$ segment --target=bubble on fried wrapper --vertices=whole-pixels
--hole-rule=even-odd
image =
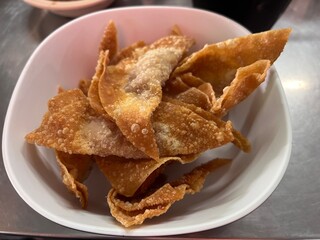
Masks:
[[[27,142],[51,148],[71,154],[82,154],[104,156],[114,155],[119,156],[124,156],[130,158],[143,158],[147,156],[141,152],[128,141],[117,127],[115,123],[96,113],[91,107],[88,100],[81,90],[77,89],[72,89],[61,93],[49,100],[48,107],[48,112],[45,114],[39,127],[25,136]]]
[[[173,69],[178,63],[182,57],[189,49],[193,45],[193,40],[185,36],[175,36],[171,35],[160,39],[150,45],[140,48],[134,50],[130,57],[123,59],[115,65],[109,66],[105,66],[104,72],[99,81],[99,94],[102,105],[104,109],[114,120],[121,131],[131,143],[150,157],[155,159],[159,159],[159,152],[151,122],[151,118],[152,114],[161,101],[162,93],[162,88],[165,82],[169,77]],[[139,125],[145,132],[137,131],[132,131],[133,124]]]

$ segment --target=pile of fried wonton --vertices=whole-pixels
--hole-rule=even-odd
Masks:
[[[233,128],[232,122],[226,119],[229,111],[248,96],[265,80],[269,68],[281,53],[289,37],[290,29],[273,30],[232,39],[204,46],[201,50],[190,54],[189,51],[196,41],[182,33],[178,26],[173,26],[172,31],[165,36],[152,43],[140,41],[119,50],[116,24],[111,20],[106,28],[99,46],[99,55],[94,75],[91,80],[82,79],[76,89],[66,90],[60,87],[57,95],[49,100],[48,107],[40,126],[25,136],[26,142],[54,149],[64,184],[79,200],[82,208],[86,208],[88,203],[88,189],[84,182],[95,163],[112,186],[107,195],[107,200],[112,216],[126,227],[142,224],[145,220],[165,213],[173,203],[182,199],[187,194],[193,194],[200,191],[207,175],[216,169],[231,163],[230,159],[214,159],[197,167],[190,172],[170,182],[160,181],[164,169],[171,163],[187,164],[195,161],[202,152],[231,143],[246,153],[250,151],[250,142],[240,132]]]

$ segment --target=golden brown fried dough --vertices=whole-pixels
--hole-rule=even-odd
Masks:
[[[91,80],[87,79],[81,79],[79,82],[78,87],[84,94],[85,95],[87,96],[88,94],[89,89],[91,84]]]
[[[239,68],[236,73],[235,79],[231,82],[230,86],[229,86],[224,89],[223,93],[217,100],[213,105],[212,110],[214,114],[220,117],[224,116],[230,109],[242,101],[252,93],[265,79],[267,75],[267,72],[270,67],[270,60],[258,60],[252,64],[244,67]]]
[[[88,190],[86,186],[82,183],[88,176],[92,168],[93,164],[93,160],[92,156],[88,155],[70,154],[58,151],[56,151],[56,158],[60,169],[63,182],[69,191],[73,193],[79,200],[82,208],[86,209],[88,202]]]
[[[190,73],[188,73],[168,80],[164,88],[164,95],[169,97],[176,98],[182,101],[187,103],[194,104],[197,106],[207,110],[211,109],[215,100],[215,94],[211,84],[203,81],[199,78],[195,77]]]
[[[162,87],[172,71],[184,54],[191,46],[194,42],[190,38],[183,36],[167,36],[157,41],[141,50],[136,50],[133,57],[124,59],[116,65],[112,66],[105,66],[105,71],[99,82],[99,94],[102,105],[107,113],[114,119],[117,125],[130,142],[140,150],[152,158],[159,159],[159,152],[150,119],[153,112],[161,101],[162,93]]]
[[[189,86],[182,81],[180,77],[177,77],[173,79],[170,79],[167,81],[165,86],[163,90],[163,94],[172,97],[174,97],[180,93],[188,90],[189,88],[190,90],[190,86]]]
[[[251,64],[262,59],[270,60],[272,64],[278,57],[282,51],[288,39],[291,29],[281,29],[279,30],[272,30],[260,33],[252,34],[242,37],[232,39],[222,42],[205,46],[203,49],[193,54],[185,60],[182,65],[176,68],[173,74],[175,76],[190,72],[195,76],[207,82],[211,83],[215,92],[217,97],[223,94],[223,90],[233,80],[237,69]]]
[[[120,195],[113,189],[110,190],[107,197],[107,201],[109,205],[112,216],[124,226],[129,227],[142,224],[147,219],[164,214],[172,205],[174,203],[184,198],[185,194],[193,194],[200,191],[203,186],[206,176],[218,168],[230,163],[231,161],[227,159],[215,159],[194,169],[189,173],[183,176],[179,179],[171,183],[167,183],[155,191],[145,195],[144,197],[141,196],[137,198],[127,198]]]
[[[72,154],[83,154],[103,156],[115,155],[120,157],[133,158],[137,159],[146,157],[147,156],[133,146],[123,135],[115,123],[96,113],[91,107],[87,99],[79,89],[64,91],[49,101],[49,110],[44,117],[40,127],[26,136],[28,142],[52,148]],[[203,118],[189,109],[172,103],[162,102],[152,116],[152,126],[155,130],[156,139],[161,157],[181,155],[197,154],[203,151],[221,146],[233,140],[231,121],[223,125],[217,126],[215,121],[207,120]],[[173,114],[176,118],[171,118]]]
[[[111,60],[116,56],[118,49],[118,41],[117,30],[114,22],[110,20],[104,32],[99,48],[99,52],[103,51],[103,52],[107,51],[109,52],[109,56],[108,56]]]
[[[52,98],[48,104],[49,111],[45,115],[39,128],[30,133],[25,137],[28,142],[31,143],[48,147],[71,154],[81,154],[105,156],[112,155],[116,155],[131,158],[142,158],[147,156],[134,147],[123,135],[114,123],[97,114],[91,107],[87,99],[80,89],[76,89],[63,92]]]
[[[201,84],[206,83],[206,82],[197,77],[191,74],[193,73],[189,72],[187,73],[183,73],[185,74],[179,75],[179,76],[184,83],[191,87],[199,87]]]
[[[212,104],[207,94],[206,94],[200,90],[194,87],[192,87],[187,90],[183,92],[178,94],[175,98],[186,103],[193,104],[206,110],[210,110],[212,108]]]
[[[174,25],[172,28],[171,33],[171,35],[175,35],[182,36],[183,35],[181,30],[179,26],[178,25]]]
[[[214,121],[217,125],[218,127],[222,128],[226,128],[227,122],[224,121],[218,117],[213,114],[212,112],[203,110],[203,109],[193,104],[189,104],[181,101],[177,99],[174,99],[169,97],[165,97],[164,96],[163,101],[173,103],[173,104],[180,105],[184,107],[189,109],[200,116],[209,121]],[[233,128],[232,129],[232,134],[234,138],[235,139],[231,142],[240,149],[245,152],[250,152],[251,148],[251,145],[248,139],[244,136],[237,130]]]
[[[214,104],[216,100],[215,93],[213,89],[211,84],[209,83],[204,83],[200,85],[197,88],[208,96],[209,100],[212,106]]]
[[[99,55],[99,57],[96,68],[95,69],[95,74],[92,79],[91,83],[88,90],[88,99],[91,106],[97,113],[103,116],[107,119],[112,120],[112,118],[107,114],[102,105],[100,100],[98,87],[99,85],[99,80],[102,75],[105,68],[103,66],[108,65],[109,61],[109,57],[108,56],[109,52],[107,51],[101,51]]]
[[[233,144],[243,151],[243,152],[248,153],[251,151],[251,144],[249,140],[244,136],[243,136],[241,132],[235,129],[232,130],[232,131],[234,138],[234,140],[232,142]]]
[[[146,190],[152,184],[155,179],[162,171],[163,166],[170,161],[178,161],[183,164],[188,163],[196,159],[198,155],[191,155],[193,156],[171,157],[167,157],[161,158],[157,161],[153,159],[128,159],[115,156],[101,157],[95,157],[95,160],[100,169],[104,174],[115,190],[120,194],[127,197],[130,197],[134,195],[143,184]],[[152,176],[152,180],[146,180],[155,172],[156,172],[155,176]],[[144,183],[147,181],[147,184]]]
[[[185,155],[204,152],[204,151],[218,147],[233,141],[232,126],[231,122],[227,122],[224,126],[218,126],[215,121],[208,120],[202,117],[191,110],[183,106],[168,102],[161,102],[157,109],[152,116],[152,123],[155,133],[157,142],[161,156],[168,156]]]
[[[126,58],[132,58],[134,54],[134,53],[137,49],[142,48],[146,45],[144,41],[137,41],[129,46],[120,50],[112,60],[111,64],[115,65],[116,64],[120,62],[122,60]]]

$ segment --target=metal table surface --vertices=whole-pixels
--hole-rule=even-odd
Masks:
[[[176,237],[197,238],[320,238],[320,149],[318,145],[320,141],[320,125],[318,121],[320,114],[320,107],[316,105],[320,98],[320,13],[320,1],[314,0],[293,0],[279,20],[275,23],[274,28],[293,27],[293,33],[286,47],[285,51],[277,61],[275,65],[283,85],[288,101],[292,118],[293,136],[293,144],[292,153],[289,165],[284,177],[280,184],[270,197],[259,207],[248,215],[237,221],[222,227],[202,232],[184,235]],[[57,28],[71,20],[29,6],[18,0],[0,0],[0,123],[2,127],[6,112],[12,92],[23,68],[31,54],[44,38]],[[44,237],[83,238],[94,238],[107,237],[74,230],[58,225],[43,217],[30,208],[18,195],[13,188],[6,174],[1,157],[0,166],[0,238],[35,238],[39,239]],[[173,5],[193,6],[191,1],[128,1],[115,1],[113,7],[144,4]]]

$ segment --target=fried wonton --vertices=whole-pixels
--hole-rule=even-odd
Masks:
[[[146,43],[143,41],[137,41],[129,46],[124,48],[120,50],[112,60],[111,63],[112,64],[114,65],[118,63],[122,60],[126,58],[132,58],[134,54],[134,52],[138,49],[142,48],[142,47],[146,46]]]
[[[79,200],[82,208],[86,209],[88,202],[88,190],[86,186],[83,182],[88,176],[92,168],[94,162],[92,156],[88,155],[70,154],[58,151],[56,151],[56,158],[60,169],[63,182],[69,191],[73,193]]]
[[[177,161],[183,164],[188,163],[196,159],[198,155],[196,154],[194,155],[185,156],[177,157],[168,157],[160,158],[159,161],[150,158],[140,159],[131,159],[123,158],[115,156],[101,157],[95,157],[95,160],[100,169],[106,177],[111,184],[112,187],[120,194],[127,197],[130,197],[136,194],[139,189],[139,192],[143,192],[153,183],[155,179],[162,171],[167,163],[173,161]]]
[[[175,156],[180,154],[184,155],[198,153],[224,145],[234,140],[232,132],[232,125],[229,121],[224,125],[218,126],[215,121],[205,119],[191,110],[183,106],[173,103],[162,101],[155,112],[153,114],[152,119],[152,123],[161,156]]]
[[[181,75],[179,75],[179,76],[184,83],[191,87],[198,87],[204,83],[206,83],[206,82],[199,78],[195,76],[190,72],[186,72],[188,73],[185,73]]]
[[[217,125],[218,127],[222,128],[226,128],[227,122],[224,121],[218,117],[213,114],[212,112],[203,110],[203,109],[193,104],[189,104],[181,101],[177,99],[174,99],[169,97],[165,97],[164,96],[163,101],[172,103],[178,105],[180,105],[184,107],[189,109],[203,118],[209,121],[214,121]],[[233,144],[243,151],[247,153],[251,151],[251,145],[248,139],[244,136],[237,130],[233,128],[232,129],[231,131],[234,138],[232,141]]]
[[[190,90],[190,86],[189,86],[183,82],[179,76],[166,82],[166,84],[163,90],[163,94],[172,97],[174,97],[180,93],[188,90],[189,88]]]
[[[179,36],[183,35],[181,30],[179,26],[178,25],[174,25],[172,28],[171,33],[171,35],[179,35]]]
[[[210,100],[208,95],[202,91],[197,88],[193,87],[192,87],[187,90],[183,92],[178,94],[175,98],[187,103],[193,104],[206,110],[210,110],[212,107],[212,103]]]
[[[103,73],[105,64],[109,64],[110,59],[114,59],[118,53],[118,43],[117,30],[114,22],[111,20],[106,27],[102,38],[100,42],[99,51],[99,55],[97,63],[95,70],[95,73],[93,77],[90,85],[88,89],[88,97],[91,107],[95,110],[101,115],[102,115],[108,119],[112,119],[104,110],[101,104],[98,90],[98,86],[99,80]]]
[[[228,87],[225,88],[222,95],[215,102],[212,108],[214,114],[221,117],[225,115],[229,110],[240,102],[252,93],[266,78],[268,69],[269,69],[271,64],[269,60],[259,60],[247,66],[242,67],[237,70],[235,78]]]
[[[114,22],[111,19],[105,29],[99,48],[99,52],[104,51],[102,52],[108,51],[109,53],[109,59],[112,60],[116,55],[118,51],[118,41],[117,30]]]
[[[115,123],[96,113],[91,107],[88,100],[79,88],[60,93],[49,101],[48,105],[49,110],[44,117],[40,127],[27,135],[26,139],[29,143],[33,143],[73,154],[83,154],[103,156],[114,155],[129,158],[144,158],[147,156],[130,143],[121,132]],[[155,136],[161,157],[194,154],[210,149],[215,148],[233,141],[232,128],[231,121],[222,126],[217,126],[215,121],[207,120],[195,113],[191,110],[172,103],[162,102],[152,116],[152,127],[155,132]],[[173,114],[176,118],[171,118]]]
[[[85,95],[87,96],[88,94],[89,89],[91,84],[91,80],[87,79],[81,79],[79,82],[78,87],[84,94]]]
[[[220,167],[224,166],[232,162],[231,160],[225,159],[215,159],[196,168],[189,173],[184,175],[172,183],[168,183],[144,196],[140,196],[136,198],[128,198],[121,195],[112,188],[108,193],[107,200],[112,216],[123,225],[126,227],[130,227],[142,224],[146,219],[161,215],[168,211],[172,204],[184,198],[185,194],[194,194],[200,191],[203,186],[206,176]]]
[[[104,69],[104,65],[107,65],[109,61],[109,56],[108,58],[109,51],[101,51],[98,60],[97,65],[95,69],[95,73],[93,77],[90,85],[88,91],[88,99],[91,106],[97,113],[103,116],[107,119],[113,120],[112,119],[108,114],[107,114],[102,105],[100,99],[98,86],[99,88],[99,80],[103,73]]]
[[[30,143],[36,144],[48,147],[71,154],[81,154],[106,156],[111,155],[115,155],[134,158],[142,158],[146,156],[129,142],[113,122],[106,119],[102,116],[97,114],[91,107],[85,95],[78,89],[74,89],[63,92],[49,100],[48,107],[49,111],[45,115],[39,128],[26,135],[25,139]]]
[[[211,84],[209,83],[204,83],[200,85],[197,89],[198,89],[207,95],[209,99],[209,102],[212,104],[214,104],[216,100],[215,94]]]
[[[162,95],[162,87],[170,75],[173,69],[178,63],[182,57],[189,49],[193,43],[193,40],[184,36],[176,36],[172,35],[160,39],[148,46],[136,51],[131,58],[125,58],[116,65],[108,66],[105,65],[104,73],[99,82],[99,94],[102,105],[107,113],[114,119],[117,125],[131,143],[152,158],[159,159],[159,152],[150,119],[153,112],[160,103]]]
[[[217,97],[223,94],[223,89],[230,84],[234,77],[238,68],[246,66],[262,59],[270,60],[271,64],[276,60],[282,51],[288,39],[291,29],[281,29],[279,30],[272,30],[264,32],[236,38],[213,44],[207,45],[202,49],[200,51],[196,52],[186,59],[183,62],[180,66],[176,68],[173,74],[175,76],[191,72],[192,75],[212,84],[215,93]]]
[[[215,99],[215,94],[213,88],[211,84],[200,79],[194,76],[190,73],[187,73],[180,76],[175,77],[168,80],[164,88],[164,95],[169,97],[176,98],[184,102],[188,103],[193,104],[206,110],[210,110],[215,102],[216,98]]]

